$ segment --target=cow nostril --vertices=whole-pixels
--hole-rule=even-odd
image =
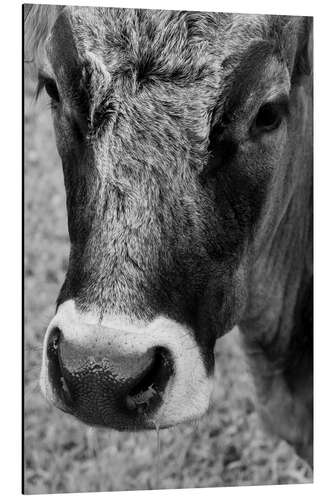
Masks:
[[[57,327],[55,327],[50,333],[48,341],[48,357],[51,353],[50,351],[56,352],[58,350],[61,336],[61,330]]]
[[[154,410],[163,400],[163,395],[167,384],[174,371],[170,353],[164,348],[157,347],[155,351],[154,360],[148,369],[140,376],[127,394],[126,399],[126,405],[129,410],[137,410],[140,414],[144,411]]]
[[[59,328],[55,327],[52,331],[49,336],[47,348],[48,365],[48,369],[49,377],[52,382],[52,385],[57,395],[61,401],[67,405],[71,404],[71,397],[69,389],[67,384],[65,378],[62,367],[62,363],[60,353],[60,345],[62,334],[61,330]]]

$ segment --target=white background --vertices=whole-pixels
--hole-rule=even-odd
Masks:
[[[333,243],[333,166],[332,155],[333,141],[332,76],[333,54],[333,30],[332,1],[276,0],[267,1],[213,0],[149,0],[113,1],[91,0],[76,2],[82,5],[156,8],[275,14],[314,15],[315,105],[315,359],[315,478],[313,485],[298,485],[179,490],[121,493],[99,493],[98,498],[126,499],[163,498],[184,499],[204,497],[234,499],[245,498],[251,500],[300,497],[305,500],[309,498],[333,498],[333,472],[332,467],[333,435],[333,330],[332,325],[333,303]],[[22,59],[21,4],[18,0],[8,0],[1,3],[1,60],[0,124],[1,128],[0,193],[0,212],[1,216],[0,235],[0,291],[1,295],[0,354],[1,385],[0,398],[1,431],[0,456],[0,496],[5,499],[18,498],[21,490],[21,430],[22,426],[21,389],[21,330],[22,312],[21,308],[22,286],[21,280],[22,182],[21,178],[22,158],[22,120],[21,63]],[[75,494],[71,498],[82,499],[96,494]],[[65,498],[55,494],[52,498]],[[50,498],[40,494],[38,498]],[[62,3],[51,1],[40,3]],[[76,4],[67,0],[67,4]]]

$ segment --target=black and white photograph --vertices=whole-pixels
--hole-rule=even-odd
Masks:
[[[23,493],[28,494],[74,493],[301,484],[313,482],[313,16],[304,15],[228,12],[221,3],[218,11],[185,10],[121,7],[111,6],[87,6],[31,4],[22,5],[23,65],[23,288]]]

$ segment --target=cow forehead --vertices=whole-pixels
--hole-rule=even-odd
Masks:
[[[110,102],[110,97],[123,101],[129,96],[137,94],[138,89],[146,88],[149,83],[148,95],[152,96],[152,88],[156,90],[155,101],[174,102],[176,107],[182,106],[184,117],[187,113],[183,106],[185,102],[196,102],[196,108],[190,105],[186,105],[191,115],[195,113],[204,127],[217,101],[222,94],[223,86],[249,45],[259,39],[264,40],[268,33],[269,20],[268,16],[241,15],[217,13],[103,8],[88,8],[66,7],[59,16],[53,28],[49,42],[50,54],[54,71],[62,84],[68,87],[72,103],[78,87],[83,84],[90,96],[88,108],[98,106],[98,102]],[[89,81],[85,81],[85,70],[88,61],[89,69],[87,73]]]
[[[192,80],[202,78],[208,70],[221,69],[222,60],[238,53],[254,39],[264,38],[268,30],[269,18],[264,16],[195,12],[127,9],[105,8],[90,8],[66,7],[56,21],[51,39],[53,45],[58,46],[59,52],[70,54],[72,50],[73,62],[79,58],[84,59],[87,54],[95,54],[111,72],[115,69],[126,71],[136,70],[143,77],[157,76],[166,79],[183,79]]]
[[[219,14],[181,12],[173,11],[103,8],[78,8],[68,7],[63,12],[63,16],[66,16],[72,25],[74,35],[79,43],[81,50],[104,52],[107,57],[107,51],[118,52],[131,51],[137,54],[145,46],[157,55],[167,45],[170,51],[179,53],[186,52],[194,48],[198,50],[203,45],[214,44],[223,15]]]

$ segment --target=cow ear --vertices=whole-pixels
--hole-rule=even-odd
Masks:
[[[302,75],[308,76],[312,74],[313,56],[313,19],[310,17],[305,17],[302,22],[300,28],[298,35],[298,45],[296,53],[293,75],[293,77],[298,78],[304,76]]]
[[[43,46],[59,13],[64,7],[60,6],[27,4],[28,5],[24,5],[23,13],[24,29],[24,56],[26,62],[32,62],[36,64],[43,59]]]
[[[292,83],[300,83],[303,78],[312,74],[313,60],[313,17],[298,17],[296,18],[291,18],[291,21],[287,25],[285,29],[285,36],[284,38],[286,43],[289,48],[289,60],[291,79]],[[293,48],[289,47],[293,44]]]
[[[25,23],[31,10],[33,6],[32,4],[23,4],[23,22]]]

